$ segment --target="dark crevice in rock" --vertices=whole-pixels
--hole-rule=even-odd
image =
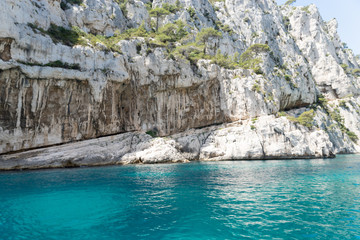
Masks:
[[[0,59],[2,59],[4,61],[8,61],[12,59],[11,54],[11,45],[13,41],[13,39],[9,38],[0,38]]]

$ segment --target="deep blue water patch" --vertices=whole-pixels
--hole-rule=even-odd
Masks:
[[[359,239],[360,233],[360,155],[343,155],[333,159],[277,161],[256,161],[222,162],[123,166],[92,168],[64,169],[0,173],[0,240],[23,239],[89,240],[116,239],[300,239]]]

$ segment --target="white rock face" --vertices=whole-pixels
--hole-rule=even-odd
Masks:
[[[82,27],[86,32],[90,32],[94,34],[103,34],[107,36],[110,36],[114,34],[115,30],[123,31],[126,27],[126,18],[123,14],[121,10],[119,5],[115,2],[111,0],[86,0],[82,5],[78,6],[72,6],[68,4],[69,9],[65,10],[65,14],[70,25]]]
[[[256,120],[253,125],[247,124],[240,126],[231,127],[215,132],[206,139],[205,146],[201,149],[200,160],[253,159],[257,159],[298,158],[331,156],[333,149],[332,145],[327,134],[321,130],[309,132],[305,127],[297,127],[292,124],[285,117],[277,118],[273,116],[267,116]]]
[[[327,157],[337,153],[354,153],[360,150],[356,136],[360,136],[359,77],[355,70],[360,68],[359,61],[350,50],[345,48],[338,35],[336,19],[325,23],[314,5],[306,7],[278,6],[272,0],[241,0],[210,3],[206,0],[187,0],[179,2],[180,6],[174,13],[159,17],[159,27],[180,20],[187,24],[190,35],[186,41],[191,41],[202,28],[211,27],[221,31],[222,38],[211,38],[206,43],[206,53],[215,55],[218,51],[230,58],[243,53],[255,43],[269,45],[270,53],[258,53],[262,74],[256,74],[253,70],[240,68],[233,70],[223,68],[209,60],[201,59],[195,63],[170,55],[167,48],[154,45],[153,39],[138,37],[119,40],[116,44],[118,51],[112,51],[106,44],[98,43],[91,45],[89,41],[81,46],[58,40],[47,31],[54,25],[70,29],[74,25],[89,34],[110,37],[143,24],[149,32],[156,21],[145,8],[152,4],[135,0],[122,5],[112,0],[85,0],[79,5],[57,0],[5,0],[0,3],[0,154],[83,140],[88,141],[42,150],[35,150],[35,155],[24,154],[3,155],[4,169],[51,167],[87,165],[167,162],[206,160],[294,158]],[[306,121],[310,128],[301,125],[284,117],[275,118],[283,110],[290,116],[298,117],[309,109],[315,108],[314,116]],[[154,0],[151,8],[163,6],[177,2]],[[163,138],[153,139],[146,135],[145,131],[152,131]],[[119,133],[114,138],[90,139]],[[323,94],[328,102],[321,100]]]
[[[345,97],[350,94],[359,95],[359,78],[354,76],[341,67],[341,64],[346,64],[349,68],[356,69],[360,67],[356,61],[352,52],[345,49],[337,33],[337,21],[334,19],[327,23],[323,21],[316,6],[312,4],[308,7],[296,7],[286,6],[282,8],[283,14],[289,17],[290,23],[290,34],[294,36],[296,43],[312,67],[311,71],[313,76],[321,91],[328,97],[332,99]]]
[[[196,130],[191,130],[165,138],[153,138],[146,134],[137,132],[127,133],[53,147],[0,156],[0,169],[6,170],[21,169],[32,169],[45,168],[90,166],[116,164],[178,162],[186,162],[197,159],[204,161],[233,160],[277,159],[330,157],[334,155],[335,150],[326,133],[322,130],[316,130],[310,131],[304,127],[293,124],[286,117],[276,118],[272,116],[263,116],[254,122],[255,128],[251,129],[248,120]]]

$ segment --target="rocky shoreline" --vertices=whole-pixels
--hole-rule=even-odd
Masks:
[[[254,121],[252,127],[245,121],[215,126],[199,129],[194,129],[167,137],[153,137],[148,134],[139,132],[132,132],[55,146],[10,154],[0,155],[0,170],[14,170],[92,166],[167,163],[197,161],[253,160],[317,158],[330,158],[335,156],[334,152],[340,152],[333,145],[325,132],[315,129],[310,132],[303,126],[293,123],[285,117],[264,116]]]

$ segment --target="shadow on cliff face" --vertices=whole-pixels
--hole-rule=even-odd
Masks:
[[[11,52],[11,45],[13,41],[13,39],[11,38],[0,38],[0,50],[1,48],[0,55],[0,59],[4,61],[8,61],[12,59]]]
[[[178,87],[180,79],[178,75],[151,76],[159,79],[148,84],[139,84],[137,79],[132,79],[128,82],[120,83],[108,81],[102,92],[100,100],[95,99],[92,87],[87,80],[56,80],[32,79],[23,74],[19,69],[10,69],[0,72],[0,106],[2,134],[0,152],[3,153],[40,147],[109,135],[118,133],[145,129],[158,128],[160,136],[164,136],[196,127],[201,127],[224,122],[224,117],[220,105],[220,84],[218,80],[211,81],[185,87]]]

